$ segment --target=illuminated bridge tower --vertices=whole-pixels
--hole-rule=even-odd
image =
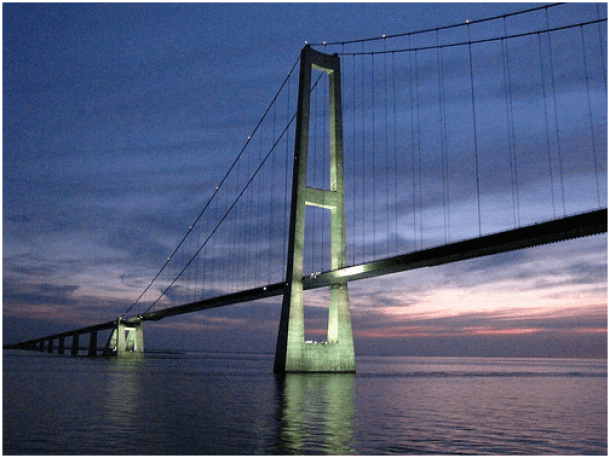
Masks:
[[[347,282],[330,286],[330,294],[327,342],[309,343],[305,342],[303,287],[303,258],[305,234],[305,209],[307,205],[330,210],[331,238],[331,269],[335,270],[346,266],[345,207],[340,69],[340,60],[338,56],[321,53],[306,46],[301,53],[294,164],[286,284],[283,301],[277,343],[274,369],[275,373],[294,372],[355,372],[356,368],[349,304]],[[310,114],[310,101],[312,68],[328,74],[330,107],[329,115],[330,149],[330,189],[326,190],[306,186]]]

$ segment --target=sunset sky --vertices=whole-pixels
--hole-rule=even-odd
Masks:
[[[299,55],[304,43],[328,42],[389,35],[465,22],[532,8],[537,4],[426,3],[354,4],[27,4],[3,3],[3,344],[11,343],[112,320],[130,306],[160,266],[206,202],[209,190],[219,183]],[[607,235],[603,235],[351,283],[349,287],[356,354],[451,356],[607,357]],[[274,352],[282,298],[274,298],[186,315],[144,325],[147,349]],[[326,320],[325,291],[306,294],[308,335],[319,339]],[[580,5],[581,9],[558,13],[554,20],[581,14],[584,20],[606,16],[606,5]],[[569,209],[593,210],[600,201],[574,192]],[[535,169],[531,169],[530,185],[521,205],[536,208]],[[600,152],[602,207],[607,207],[606,157]],[[574,171],[565,181],[575,189],[592,176]],[[594,94],[593,108],[608,104],[602,93]],[[602,122],[596,117],[595,132],[607,132],[604,115]],[[607,151],[605,134],[598,142],[597,147]],[[592,69],[600,54],[587,57]],[[590,88],[599,83],[591,72]],[[497,221],[486,220],[491,232]]]

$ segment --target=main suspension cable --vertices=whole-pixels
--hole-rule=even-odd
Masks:
[[[244,145],[216,188],[195,220],[191,225],[177,246],[151,281],[137,298],[127,309],[121,316],[125,316],[142,298],[151,287],[168,265],[184,243],[211,204],[214,199],[244,153],[272,107],[275,103],[300,60],[300,56],[295,62],[270,103],[250,135],[248,137]]]
[[[288,124],[284,129],[267,154],[250,178],[239,194],[210,233],[204,242],[190,259],[180,272],[170,284],[152,304],[148,307],[144,313],[146,313],[155,306],[158,302],[173,286],[207,244],[211,238],[221,226],[243,195],[250,185],[258,175],[258,174],[285,134],[289,130],[290,126],[296,117],[296,113],[295,113]]]
[[[430,50],[434,50],[438,48],[446,48],[464,46],[475,44],[487,43],[491,42],[524,37],[545,33],[560,31],[588,25],[597,24],[604,22],[607,22],[607,18],[593,20],[559,27],[558,27],[515,34],[504,36],[500,36],[476,40],[472,40],[436,45],[432,45],[416,47],[411,47],[388,50],[352,52],[344,52],[336,53],[340,56],[352,56],[364,54],[404,53],[409,52]],[[470,21],[467,25],[473,24]]]
[[[347,44],[360,43],[383,40],[404,37],[409,37],[415,35],[450,29],[464,26],[464,23],[458,23],[450,25],[434,28],[424,29],[411,32],[373,37],[343,41],[329,42],[311,43],[310,46],[334,46],[339,45],[343,46]],[[469,20],[468,24],[477,24],[509,17],[533,12],[566,4],[562,2],[532,8],[515,12],[509,13],[503,15],[475,20]]]

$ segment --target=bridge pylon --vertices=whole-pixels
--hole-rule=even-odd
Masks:
[[[110,336],[103,353],[104,356],[116,356],[120,358],[127,357],[140,357],[144,355],[143,328],[141,321],[136,321],[130,320],[128,323],[119,316],[116,321],[116,325]]]
[[[305,234],[305,206],[312,206],[330,210],[331,252],[331,269],[335,270],[346,267],[345,202],[340,62],[338,55],[327,55],[306,46],[301,53],[292,191],[291,212],[286,280],[276,350],[274,369],[275,373],[296,372],[356,372],[356,367],[347,282],[330,286],[330,293],[327,342],[305,342],[303,286],[303,257]],[[320,189],[307,186],[306,181],[310,112],[310,101],[312,68],[328,74],[330,107],[329,116],[330,148],[330,189]]]

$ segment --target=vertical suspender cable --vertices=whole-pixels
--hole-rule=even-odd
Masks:
[[[254,269],[254,264],[252,261],[252,249],[253,245],[252,234],[254,231],[247,230],[247,244],[246,242],[248,272],[252,272]],[[247,206],[246,219],[246,228],[252,228],[251,214],[253,213],[253,199],[249,199],[246,195]],[[251,159],[251,155],[248,155],[248,176],[252,175]],[[247,278],[247,285],[249,289],[251,287],[250,278],[250,274]]]
[[[423,210],[422,175],[421,139],[421,121],[420,98],[419,71],[419,66],[417,50],[415,52],[415,70],[416,92],[416,96],[417,102],[416,106],[417,120],[417,127],[416,131],[417,147],[418,178],[419,192],[419,223],[420,245],[420,249],[423,249]]]
[[[195,301],[199,300],[201,292],[200,292],[203,287],[203,268],[200,269],[200,263],[202,259],[202,256],[197,256],[196,269],[196,273],[195,278],[196,276],[195,289]],[[197,245],[199,245],[202,238],[202,230],[201,225],[198,225],[197,230]]]
[[[245,261],[246,257],[245,223],[246,211],[247,206],[245,199],[240,204],[235,215],[236,225],[236,241],[238,249],[236,254],[242,265]],[[234,187],[231,194],[233,196],[237,195],[239,191],[239,183],[242,182],[244,175],[247,180],[247,163],[242,160],[234,178]],[[242,269],[234,269],[236,270],[233,275],[236,290],[240,289],[244,280],[244,273]],[[199,242],[199,247],[203,242],[201,236]]]
[[[413,210],[413,250],[416,251],[416,190],[415,167],[415,124],[414,105],[413,76],[413,72],[412,53],[409,53],[409,86],[410,108],[411,139],[412,167],[412,188]],[[411,39],[409,35],[409,48]]]
[[[441,65],[441,75],[443,99],[443,128],[444,150],[443,164],[445,179],[446,202],[447,202],[446,212],[447,218],[447,241],[451,242],[451,235],[450,228],[451,230],[450,193],[450,183],[449,160],[449,156],[447,136],[447,128],[446,123],[447,119],[445,97],[444,53],[443,47],[440,51]]]
[[[235,215],[236,225],[236,241],[238,249],[236,254],[241,263],[244,263],[245,255],[244,249],[245,245],[244,240],[244,235],[245,207],[245,203],[243,200],[239,206]],[[234,178],[234,187],[231,195],[237,195],[239,189],[239,185],[245,172],[245,162],[241,161]],[[241,288],[243,280],[243,273],[236,269],[233,275],[236,289],[237,291]],[[203,239],[200,235],[199,242],[200,247]],[[205,252],[201,255],[204,256]]]
[[[262,205],[263,185],[264,181],[262,178],[262,169],[261,172],[257,177],[258,185],[258,195],[257,210],[255,215],[256,227],[256,252],[257,274],[257,278],[254,284],[255,287],[260,283],[262,276],[261,242],[262,230]],[[261,163],[264,156],[264,152],[263,147],[265,130],[262,130],[259,139],[259,155],[258,162]]]
[[[556,89],[552,44],[551,39],[550,32],[547,32],[548,45],[549,49],[549,55],[551,71],[551,79],[553,99],[553,105],[555,120],[555,132],[556,136],[559,171],[560,184],[562,200],[563,212],[563,216],[566,216],[565,197],[563,175],[564,175],[563,170],[561,146],[559,130],[559,122],[557,102]],[[548,30],[549,28],[548,7],[545,9],[546,15],[546,24]]]
[[[237,244],[235,240],[236,230],[236,224],[234,219],[232,218],[227,228],[228,236],[227,238],[230,244],[230,253],[235,253],[236,248]],[[234,272],[231,272],[225,276],[225,281],[230,293],[233,287],[234,277]],[[199,255],[194,258],[198,259]],[[199,246],[199,240],[197,244]]]
[[[242,264],[247,265],[247,229],[247,225],[246,227],[248,205],[247,200],[240,202],[238,218],[239,223],[238,228],[239,238],[238,242],[240,246],[239,253],[239,258]],[[240,169],[240,173],[236,179],[235,194],[238,194],[238,183],[242,182],[242,176],[248,173],[247,163],[242,161]],[[242,284],[245,279],[243,273],[242,273],[237,276],[238,288]],[[207,247],[204,252],[204,255],[207,251]],[[244,271],[247,269],[238,269]]]
[[[475,158],[476,172],[477,198],[478,224],[479,236],[482,236],[481,214],[480,193],[479,167],[478,154],[477,124],[476,111],[476,107],[474,85],[472,47],[470,29],[470,23],[467,24],[468,38],[469,64],[470,68],[471,93],[473,125],[473,137]]]
[[[594,167],[596,182],[597,197],[598,203],[598,208],[601,208],[601,200],[599,178],[598,173],[597,156],[595,140],[593,120],[591,99],[591,95],[588,72],[585,43],[583,27],[581,24],[580,30],[583,60],[585,74],[585,78],[587,90],[588,112],[589,118],[589,122],[591,133],[592,152]]]
[[[372,216],[373,226],[373,260],[377,259],[376,258],[376,185],[376,164],[375,129],[376,131],[375,120],[375,70],[374,53],[371,53],[372,81],[372,87],[371,85],[372,93],[371,97],[372,99],[372,135],[372,155],[373,165],[372,170],[373,178],[372,183],[373,207],[372,211],[373,217]]]
[[[208,269],[208,282],[207,286],[209,291],[214,291],[214,270],[210,262]],[[211,229],[213,218],[206,218],[206,238],[210,238]],[[210,259],[214,259],[213,246],[211,245],[206,245],[207,252]],[[249,161],[249,153],[248,155],[248,163]]]
[[[538,39],[540,62],[541,84],[545,118],[545,127],[547,150],[549,169],[550,184],[551,190],[553,213],[553,218],[556,218],[554,185],[553,169],[550,140],[550,132],[549,134],[550,123],[548,118],[547,99],[546,88],[544,74],[544,70],[541,39],[541,35],[538,33]]]
[[[191,300],[190,295],[191,283],[193,271],[193,269],[189,269],[188,275],[186,280],[186,284],[184,289],[184,293],[186,294],[189,301]],[[193,237],[191,232],[191,236],[189,238],[189,247],[187,253],[187,258],[189,257],[191,252],[192,252],[192,241]]]
[[[284,197],[283,238],[282,261],[284,263],[286,262],[287,258],[286,254],[288,241],[288,211],[290,199],[289,194],[289,177],[291,169],[291,165],[293,161],[290,161],[291,156],[290,151],[290,146],[289,137],[287,134],[286,138],[285,161],[285,170]],[[291,115],[290,96],[290,78],[291,72],[289,72],[288,79],[286,110],[286,125],[289,125],[290,115]],[[286,269],[286,265],[283,263],[281,272],[285,275]],[[283,281],[286,281],[285,277]]]
[[[199,270],[199,256],[196,256],[196,260],[194,268],[193,281],[194,285],[193,286],[193,301],[197,301],[197,293]],[[196,228],[196,231],[192,233],[192,238],[195,238],[195,249],[199,245],[200,237],[200,233],[199,228]],[[189,248],[189,252],[193,252],[193,248]],[[190,283],[189,286],[190,288]]]
[[[220,211],[221,207],[224,203],[224,195],[220,195],[220,199],[216,202],[216,206],[214,208],[214,219],[216,220],[218,217],[218,212]],[[217,255],[222,261],[222,253],[216,252],[215,260]],[[180,263],[186,265],[187,265],[188,258],[185,258],[186,259]],[[211,246],[216,250],[218,245],[215,243]],[[178,276],[176,273],[171,276],[177,280]],[[214,242],[217,242],[218,237],[214,237]],[[215,276],[214,280],[216,281],[217,275],[215,271]],[[180,268],[177,265],[176,268]],[[170,282],[170,288],[172,287]],[[220,286],[217,288],[220,289]]]
[[[398,253],[398,182],[398,162],[397,157],[398,153],[397,146],[397,127],[396,104],[396,80],[395,76],[396,72],[395,65],[395,54],[392,52],[392,82],[393,104],[393,139],[394,161],[394,165],[393,169],[394,173],[394,187],[395,209],[395,253]]]
[[[441,156],[442,172],[443,194],[444,237],[445,243],[448,243],[449,239],[448,231],[448,201],[446,161],[446,157],[447,153],[446,148],[446,136],[445,113],[444,88],[444,69],[442,55],[442,49],[439,45],[439,35],[437,29],[436,33],[437,55],[438,94],[439,98],[439,120],[441,131]]]
[[[356,199],[355,197],[356,183],[355,179],[356,175],[356,59],[354,55],[352,62],[352,70],[353,68],[352,77],[352,147],[351,151],[352,169],[352,246],[352,265],[356,265],[356,218]]]
[[[242,260],[245,266],[248,266],[248,270],[244,269],[242,274],[240,276],[240,284],[247,285],[243,282],[247,281],[247,276],[250,271],[249,266],[249,254],[250,250],[249,239],[249,227],[248,223],[250,204],[248,197],[241,202],[240,209],[240,223],[241,227],[240,234],[240,241],[241,247],[240,252]],[[242,173],[238,180],[240,184],[245,177],[246,181],[250,171],[249,159],[246,161],[242,161],[242,165],[241,169]],[[236,183],[236,193],[238,189],[238,183]],[[209,250],[206,246],[206,252]]]
[[[196,260],[195,269],[195,278],[194,293],[194,297],[193,301],[197,301],[198,299],[199,277],[199,264],[200,256],[197,256]],[[201,235],[200,228],[198,228],[198,232],[199,232],[197,239],[197,244],[199,244],[201,238],[200,233]]]
[[[205,250],[203,253],[203,258],[202,256],[203,261],[202,272],[203,273],[202,278],[202,286],[201,297],[203,300],[204,296],[204,292],[208,289],[208,272],[206,268],[207,264],[207,257],[208,259],[207,252],[207,246]],[[207,228],[209,219],[206,218],[204,234],[206,234],[206,238],[207,236]]]
[[[508,44],[506,39],[502,39],[503,64],[504,68],[505,94],[507,129],[508,148],[511,177],[512,196],[513,206],[513,223],[517,228],[520,224],[519,211],[519,199],[516,155],[513,114],[512,95],[512,88],[509,57],[508,52]],[[507,33],[506,18],[505,17],[503,22],[504,30],[504,37]]]
[[[604,41],[602,37],[602,31],[603,29],[600,21],[598,24],[598,30],[599,44],[600,54],[602,65],[602,70],[604,77],[604,82],[607,93],[607,72],[606,61],[605,56],[606,58],[606,53],[604,50],[604,44],[603,46]],[[597,11],[598,19],[601,19],[602,16],[600,11],[601,3],[597,3]]]
[[[388,172],[389,174],[388,165],[388,137],[389,133],[388,116],[388,102],[387,71],[387,54],[384,52],[384,118],[385,124],[384,128],[385,134],[385,167],[384,172],[385,184],[386,206],[385,204],[386,222],[386,256],[389,257],[390,253],[390,247],[389,210],[389,189]],[[386,50],[386,42],[384,39],[384,51]]]
[[[364,186],[366,182],[366,166],[364,160],[366,156],[365,151],[364,140],[365,136],[364,135],[365,121],[364,114],[365,110],[364,95],[364,42],[362,42],[362,78],[361,95],[360,100],[362,103],[362,171],[362,238],[362,264],[365,260],[364,253],[364,228],[366,221],[365,216],[365,210],[364,206],[365,198],[364,199],[365,193]]]
[[[272,247],[277,244],[272,243],[273,232],[272,228],[273,220],[273,209],[274,207],[272,198],[273,194],[271,183],[272,180],[268,180],[269,192],[268,190],[269,200],[269,211],[268,234],[267,248],[268,254],[268,284],[272,284]],[[272,141],[276,142],[276,130],[277,108],[278,101],[274,105],[274,109],[272,121],[273,126],[272,133]],[[276,171],[276,154],[274,151],[273,155],[271,168],[270,172],[275,175]]]

